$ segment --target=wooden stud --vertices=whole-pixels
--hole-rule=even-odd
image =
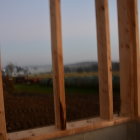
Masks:
[[[112,85],[112,72],[111,59],[110,44],[110,40],[109,21],[108,4],[108,0],[96,0],[96,12],[97,30],[98,49],[98,58],[99,76],[99,87],[100,105],[100,117],[104,119],[109,119],[109,120],[113,118],[113,104]]]
[[[52,48],[52,52],[53,70],[53,79],[54,93],[55,111],[55,120],[57,128],[62,129],[62,130],[66,128],[66,109],[65,98],[64,81],[64,70],[63,63],[62,46],[62,38],[61,23],[60,0],[50,0],[50,6],[51,24],[51,30]]]
[[[139,45],[138,25],[138,17],[137,0],[118,0],[118,12],[119,32],[119,39],[120,59],[120,75],[121,95],[121,115],[126,116],[138,117],[140,114],[140,95],[139,91],[140,79],[139,70],[140,72],[139,63],[140,63],[139,58],[139,52],[140,54]]]
[[[121,110],[121,114],[125,116],[131,115],[137,117],[140,115],[140,98],[139,87],[140,81],[139,66],[139,46],[138,25],[137,0],[118,0],[119,33],[120,51],[120,65],[121,87],[121,99],[122,103]],[[100,108],[101,118],[106,119],[113,119],[112,86],[112,78],[110,48],[109,22],[108,11],[108,0],[96,0],[97,26],[98,47],[99,69],[100,95]],[[62,40],[61,25],[60,4],[60,0],[50,0],[51,26],[52,48],[53,67],[53,71],[54,77],[53,76],[54,88],[55,112],[56,126],[62,130],[66,128],[66,107],[65,103],[64,80],[64,73],[62,51]],[[30,137],[25,139],[40,140],[57,137],[80,133],[83,132],[114,125],[124,122],[130,121],[130,118],[124,118],[110,121],[106,121],[99,119],[92,120],[80,121],[75,125],[72,123],[69,125],[68,130],[63,131],[59,131],[53,128],[52,127],[53,132],[51,133],[32,136],[37,133],[41,129],[39,129],[14,133],[7,135],[12,139],[17,138],[17,136],[22,137],[27,133]],[[6,127],[4,107],[3,91],[2,80],[2,74],[0,70],[0,140],[7,140]],[[46,131],[46,128],[42,128],[41,132],[42,131]]]
[[[0,140],[7,140],[7,136],[6,123],[5,116],[4,105],[3,90],[2,79],[1,64],[0,65]]]

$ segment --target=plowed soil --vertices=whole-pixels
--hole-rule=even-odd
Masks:
[[[7,124],[7,128],[8,132],[12,132],[17,131],[34,128],[51,125],[54,124],[54,113],[53,96],[52,94],[42,95],[39,94],[31,95],[27,93],[8,95],[10,94],[5,93],[5,107]],[[86,119],[92,117],[99,116],[99,99],[98,94],[82,94],[79,93],[75,94],[69,94],[66,96],[67,106],[67,121],[77,120]],[[118,94],[117,97],[115,94],[114,99],[114,112],[117,113],[119,112],[119,109],[120,103]]]

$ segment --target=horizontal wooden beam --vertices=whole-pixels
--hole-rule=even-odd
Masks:
[[[67,126],[67,130],[61,131],[55,128],[55,126],[53,126],[41,128],[29,130],[19,132],[9,133],[8,136],[8,140],[43,140],[61,137],[72,135],[78,134],[79,133],[83,133],[89,131],[97,130],[98,129],[112,126],[131,121],[131,119],[127,117],[119,117],[115,116],[114,119],[110,121],[104,120],[100,118],[96,118],[90,119],[74,122],[68,123]]]

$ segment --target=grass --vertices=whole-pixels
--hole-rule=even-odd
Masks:
[[[16,84],[15,87],[15,92],[18,93],[27,93],[31,94],[29,93],[34,94],[32,93],[42,94],[53,93],[53,89],[52,87],[42,86],[35,84],[29,84],[31,85],[23,84]],[[95,94],[96,93],[97,95],[98,91],[96,89],[92,88],[85,88],[81,87],[77,88],[73,87],[66,88],[66,93],[71,94],[76,94],[76,93],[80,94],[78,93],[83,94],[93,94],[93,93]]]
[[[15,92],[18,93],[22,93],[20,92],[25,93],[42,93],[40,94],[52,93],[53,91],[54,90],[50,87],[41,86],[36,84],[26,85],[28,84],[16,84],[15,87]]]
[[[15,92],[18,93],[30,93],[34,94],[35,93],[40,94],[53,93],[53,89],[52,87],[42,86],[38,84],[39,85],[35,84],[29,84],[31,85],[25,84],[16,84],[15,87]],[[84,87],[71,87],[67,88],[66,86],[66,93],[74,94],[78,93],[83,94],[98,94],[98,92],[99,92],[97,88],[95,90],[95,87],[88,88]],[[98,73],[96,72],[84,72],[82,73],[67,73],[66,72],[65,77],[84,77],[89,76],[87,77],[94,76],[98,76]],[[38,75],[31,75],[30,78],[38,78],[43,79],[52,78],[52,74],[40,74]],[[115,71],[117,72],[113,72],[113,76],[119,76],[119,72]]]
[[[66,88],[66,93],[69,94],[98,94],[98,90],[94,88],[87,88],[83,87],[85,88],[81,87],[68,87],[70,88]]]

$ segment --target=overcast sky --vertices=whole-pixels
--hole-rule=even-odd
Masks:
[[[42,65],[51,64],[51,52],[50,31],[49,8],[49,0],[0,0],[0,42],[2,57],[2,64],[5,65],[10,62],[19,65]],[[95,11],[95,7],[94,0],[62,0],[62,6],[61,4],[62,9],[63,41],[63,45],[64,63],[72,63],[86,61],[97,61],[97,47],[96,30]],[[112,59],[114,61],[119,61],[118,48],[118,42],[117,13],[116,0],[109,0],[110,20],[111,39]]]

